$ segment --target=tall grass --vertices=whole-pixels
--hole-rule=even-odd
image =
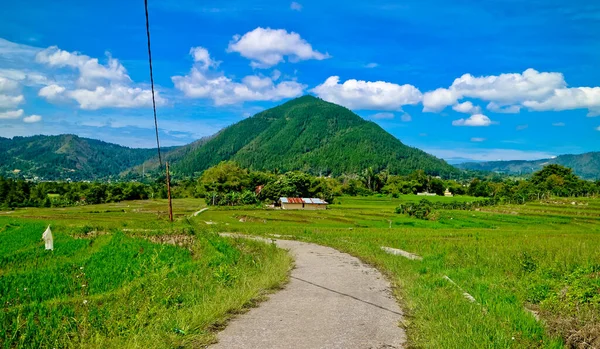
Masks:
[[[214,340],[214,329],[219,327],[234,313],[242,310],[261,297],[265,291],[277,287],[286,279],[291,260],[284,252],[274,247],[252,241],[236,241],[222,238],[213,233],[201,231],[193,235],[193,243],[184,248],[165,244],[157,244],[141,238],[131,237],[119,231],[82,239],[79,229],[55,228],[55,251],[44,251],[40,237],[46,223],[28,219],[0,218],[0,300],[2,307],[0,314],[0,348],[150,348],[194,347],[207,344]],[[188,231],[194,231],[193,226],[189,226]]]

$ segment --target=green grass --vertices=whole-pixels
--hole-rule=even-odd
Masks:
[[[214,330],[222,326],[230,316],[252,305],[271,289],[277,288],[286,280],[291,261],[284,251],[262,243],[222,238],[185,218],[200,205],[200,200],[181,200],[174,203],[179,219],[174,224],[164,220],[164,202],[138,202],[59,209],[29,209],[0,214],[0,348],[150,348],[199,347],[214,341]],[[55,251],[45,251],[41,235],[47,224],[52,224]],[[160,239],[173,241],[176,245],[151,242]]]
[[[405,322],[410,343],[415,347],[448,348],[533,348],[559,348],[565,345],[574,332],[590,335],[600,327],[600,200],[594,199],[556,200],[552,202],[487,207],[477,211],[440,211],[437,221],[418,220],[393,213],[399,202],[418,200],[422,197],[411,196],[396,199],[373,197],[360,198],[341,197],[326,211],[291,211],[244,208],[212,209],[202,214],[199,220],[217,222],[211,227],[223,231],[234,231],[252,234],[280,234],[292,238],[331,246],[355,255],[385,272],[396,286],[395,290],[398,298],[408,315]],[[379,246],[400,248],[424,257],[423,261],[413,261],[384,253]],[[477,304],[466,302],[460,290],[443,278],[445,274],[476,298]],[[543,319],[538,322],[526,308],[538,311]],[[435,198],[439,200],[457,200],[462,198]]]
[[[203,205],[201,200],[187,199],[175,200],[176,223],[169,223],[166,218],[164,201],[143,201],[59,209],[25,209],[0,214],[0,286],[3,308],[0,318],[3,347],[192,347],[201,346],[214,339],[212,330],[223,325],[230,313],[241,309],[267,289],[278,286],[286,275],[290,261],[286,255],[272,246],[250,241],[236,241],[219,237],[213,232],[238,232],[261,235],[278,234],[294,239],[327,245],[348,252],[377,267],[392,280],[395,293],[406,314],[404,323],[411,347],[442,348],[554,348],[577,344],[576,336],[592,338],[600,326],[600,200],[584,198],[482,208],[478,211],[439,210],[436,221],[420,220],[393,213],[400,202],[421,200],[416,196],[396,197],[340,197],[325,211],[289,211],[250,207],[213,207],[196,217],[188,218]],[[181,247],[152,243],[144,238],[156,240],[165,235],[179,237],[194,236],[194,245]],[[56,239],[54,253],[45,253],[40,237],[45,225],[52,223]],[[400,248],[422,256],[421,262],[383,253],[379,246]],[[468,302],[459,289],[444,279],[445,274],[475,298],[477,303]],[[427,199],[473,201],[469,197]],[[526,308],[539,312],[542,320],[538,322]],[[124,261],[113,267],[112,259]]]

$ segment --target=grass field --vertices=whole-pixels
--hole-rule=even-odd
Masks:
[[[557,199],[547,202],[485,207],[478,211],[440,211],[436,221],[420,220],[393,213],[400,202],[420,200],[416,195],[397,198],[381,197],[340,197],[325,211],[287,211],[248,207],[211,208],[196,217],[187,218],[202,206],[201,201],[190,199],[175,200],[176,224],[165,221],[164,201],[146,201],[57,209],[29,209],[0,214],[0,285],[3,307],[0,335],[5,347],[21,345],[32,347],[165,347],[202,345],[213,339],[211,330],[222,324],[228,313],[240,309],[263,290],[279,285],[285,278],[290,262],[286,255],[268,245],[219,238],[214,232],[238,232],[261,235],[278,234],[288,238],[328,245],[350,253],[376,266],[387,275],[395,286],[395,293],[406,314],[405,326],[412,347],[435,348],[546,348],[577,347],[583,343],[600,344],[600,199]],[[56,239],[54,253],[45,253],[39,240],[45,224],[53,223]],[[193,246],[177,247],[149,242],[173,237],[193,236]],[[384,253],[381,246],[398,248],[423,256],[422,262]],[[439,198],[433,200],[474,200],[466,197]],[[463,292],[471,294],[477,302],[465,300]],[[451,278],[459,287],[447,281],[444,276]]]
[[[329,245],[357,256],[385,271],[396,285],[397,297],[408,314],[405,325],[411,344],[416,347],[441,348],[547,348],[576,347],[582,343],[600,339],[600,200],[587,199],[561,200],[523,205],[490,207],[476,211],[441,211],[437,221],[418,220],[394,213],[394,208],[401,202],[421,198],[413,196],[395,199],[371,197],[363,198],[345,197],[336,199],[327,211],[288,211],[247,208],[231,208],[211,209],[197,218],[214,223],[211,228],[221,231],[235,231],[252,234],[280,234],[295,239]],[[422,256],[424,261],[415,261],[383,253],[381,246],[399,248]],[[467,302],[459,288],[447,281],[445,275],[476,299],[476,303]],[[436,198],[436,200],[454,200],[462,198]],[[534,313],[539,314],[540,321],[536,320]]]
[[[199,206],[199,200],[179,200],[175,205],[179,219],[174,225],[163,219],[164,202],[144,201],[60,209],[29,209],[0,214],[0,340],[1,348],[153,348],[198,347],[214,341],[214,330],[222,326],[233,313],[241,311],[261,298],[265,291],[278,287],[286,280],[291,261],[286,253],[271,246],[251,241],[237,241],[223,238],[184,218]],[[52,224],[55,251],[45,251],[40,237],[47,224]]]

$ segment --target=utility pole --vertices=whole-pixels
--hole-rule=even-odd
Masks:
[[[167,188],[168,194],[169,214],[169,219],[172,223],[173,221],[172,203],[171,190],[170,185],[170,181],[169,166],[168,162],[166,162],[166,174]]]

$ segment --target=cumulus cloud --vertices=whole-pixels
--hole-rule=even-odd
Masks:
[[[452,123],[453,126],[462,126],[481,127],[488,126],[492,124],[492,121],[486,116],[482,114],[475,114],[470,116],[470,117],[466,119],[463,118],[456,120],[455,119]]]
[[[11,109],[16,107],[25,101],[25,99],[23,95],[12,96],[8,95],[0,94],[0,109]]]
[[[486,109],[492,112],[499,113],[511,114],[515,114],[520,112],[521,108],[519,105],[501,106],[494,102],[490,102],[486,107]]]
[[[12,79],[10,79],[0,76],[0,93],[12,93],[18,91],[19,87],[19,86],[18,82],[17,82]]]
[[[600,126],[599,126],[594,130],[600,131]]]
[[[24,118],[23,119],[24,122],[27,123],[36,123],[42,120],[42,117],[38,115],[31,115]]]
[[[223,73],[210,70],[204,70],[194,65],[189,74],[182,76],[173,76],[172,80],[176,88],[184,93],[185,97],[196,98],[205,98],[212,99],[215,105],[226,105],[240,103],[247,101],[276,101],[288,98],[298,97],[302,94],[306,86],[295,81],[282,81],[275,83],[275,77],[279,78],[278,74],[274,73],[274,77],[270,77],[254,75],[247,76],[241,79],[241,82],[237,82],[230,78],[226,77]]]
[[[490,111],[498,113],[519,113],[521,108],[527,108],[534,111],[559,111],[577,109],[588,109],[590,116],[600,115],[600,87],[575,87],[569,88],[562,73],[554,72],[540,72],[530,68],[521,73],[513,73],[476,77],[470,74],[465,74],[455,80],[449,88],[440,88],[433,91],[426,92],[423,97],[423,111],[438,112],[451,105],[457,106],[458,101],[464,98],[478,99],[489,102],[486,108]]]
[[[564,88],[556,89],[550,97],[542,100],[528,100],[523,103],[524,106],[536,111],[559,111],[577,109],[589,109],[589,116],[593,116],[600,115],[600,87],[576,87],[574,88]]]
[[[375,119],[392,119],[394,118],[394,114],[389,112],[382,112],[380,113],[372,114],[370,118]]]
[[[341,84],[339,76],[331,76],[323,83],[310,90],[321,98],[327,101],[345,106],[350,109],[381,110],[400,110],[401,106],[406,105],[413,105],[419,103],[422,98],[421,92],[415,87],[409,84],[399,85],[390,82],[378,81],[373,82],[353,79],[348,80]]]
[[[45,98],[50,101],[55,101],[63,96],[63,94],[67,88],[54,84],[43,87],[39,90],[38,95]]]
[[[454,110],[461,113],[474,114],[480,114],[482,109],[478,106],[474,106],[471,101],[467,101],[465,102],[457,104],[456,104],[451,108]]]
[[[471,140],[473,142],[484,142],[486,139],[485,138],[477,137],[472,137]]]
[[[251,60],[251,66],[255,68],[268,68],[284,61],[284,57],[287,57],[289,62],[294,62],[313,59],[318,60],[326,59],[330,57],[327,53],[324,54],[314,50],[308,42],[301,38],[299,34],[292,32],[288,33],[285,29],[275,29],[259,27],[241,36],[239,35],[234,36],[228,47],[228,52],[237,52],[242,56]]]
[[[378,64],[373,62],[369,63],[364,66],[367,68],[374,68],[378,67]]]
[[[123,65],[116,59],[107,54],[107,64],[101,64],[97,58],[93,58],[78,52],[70,52],[62,50],[54,45],[37,53],[35,57],[36,61],[52,68],[69,68],[74,69],[79,73],[74,85],[64,86],[56,84],[50,84],[40,89],[38,95],[52,102],[68,99],[72,99],[78,103],[80,108],[93,110],[103,108],[128,108],[147,107],[152,105],[151,89],[136,86],[132,81]],[[203,48],[197,47],[190,51],[195,61],[202,65],[210,66],[215,64],[207,54],[203,55]],[[156,101],[158,105],[164,104],[166,100],[156,90]]]
[[[36,61],[48,65],[48,66],[61,68],[65,67],[76,68],[79,72],[79,77],[77,81],[78,86],[85,87],[95,87],[104,81],[126,83],[132,81],[123,65],[117,60],[108,55],[108,63],[105,65],[100,64],[98,59],[87,56],[77,52],[70,52],[59,49],[57,46],[52,46],[40,52],[36,55]]]
[[[192,47],[190,50],[190,56],[191,54],[195,62],[200,63],[200,67],[203,69],[207,69],[211,67],[216,67],[220,63],[212,60],[208,51],[208,50],[202,47],[198,46],[199,47]]]
[[[23,109],[19,109],[19,110],[10,111],[0,112],[0,120],[5,119],[15,119],[20,118],[23,114],[24,113]]]
[[[404,113],[401,117],[401,121],[405,122],[409,122],[412,121],[412,118],[410,114],[406,113]]]
[[[78,89],[66,92],[66,95],[78,102],[81,109],[93,110],[110,107],[115,108],[131,108],[148,106],[152,105],[152,98],[151,91],[138,88],[119,85],[113,85],[108,87],[98,86],[94,90],[82,89]],[[165,102],[161,97],[157,96],[156,103],[161,104]]]
[[[301,11],[303,7],[300,3],[293,1],[290,6],[291,9],[295,11]]]

